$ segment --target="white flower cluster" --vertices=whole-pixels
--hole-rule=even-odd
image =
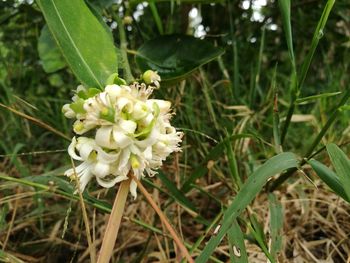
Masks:
[[[70,156],[74,159],[82,162],[78,167],[66,170],[65,175],[74,180],[74,170],[79,178],[80,190],[84,190],[88,182],[95,176],[99,185],[108,188],[119,182],[127,179],[130,171],[139,179],[146,174],[153,176],[166,158],[171,152],[180,150],[179,145],[183,134],[177,131],[169,122],[171,117],[170,108],[172,104],[168,101],[149,98],[155,86],[159,86],[160,77],[156,74],[143,83],[136,82],[129,86],[122,84],[107,85],[103,91],[93,88],[87,89],[82,86],[78,87],[72,103],[63,106],[63,113],[68,118],[76,118],[73,128],[76,134],[85,136],[74,137],[68,149]],[[136,199],[136,182],[132,181],[130,185],[130,192]]]

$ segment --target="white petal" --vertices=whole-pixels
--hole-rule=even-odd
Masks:
[[[153,107],[153,103],[155,103],[157,104],[159,108],[161,113],[165,113],[169,112],[169,111],[171,107],[171,102],[164,100],[153,99],[149,99],[148,101],[147,99],[147,105],[152,108]]]
[[[150,146],[146,148],[146,149],[143,153],[144,157],[148,160],[151,160],[152,158],[152,147]]]
[[[99,185],[103,187],[108,188],[112,187],[117,183],[128,179],[128,177],[124,176],[118,176],[112,180],[108,181],[102,179],[98,177],[96,178]]]
[[[115,162],[118,160],[120,153],[121,152],[115,153],[116,152],[110,153],[105,152],[102,148],[98,148],[98,152],[97,159],[98,161],[102,161],[106,163],[110,163]]]
[[[79,85],[77,88],[76,92],[79,93],[81,91],[82,91],[86,92],[87,90],[83,85]]]
[[[118,99],[116,103],[117,108],[121,111],[126,107],[127,112],[129,112],[130,113],[132,109],[133,105],[132,101],[130,99],[123,97],[122,97]]]
[[[74,174],[74,172],[73,168],[69,168],[71,169],[66,170],[64,173],[65,176],[70,177]]]
[[[142,124],[145,126],[151,125],[150,124],[153,120],[154,119],[154,115],[151,113],[149,114],[143,119],[142,120]]]
[[[106,92],[102,92],[98,94],[98,98],[102,104],[107,105],[109,105],[108,100],[109,98],[107,93]]]
[[[79,161],[83,161],[83,158],[82,158],[76,154],[75,149],[75,148],[77,144],[77,141],[75,136],[74,138],[73,136],[72,141],[68,148],[68,152],[70,156],[74,159]]]
[[[96,142],[99,146],[111,149],[114,149],[118,146],[113,142],[112,133],[112,126],[103,126],[97,130],[95,138]]]
[[[90,170],[91,169],[86,169],[83,173],[79,178],[79,183],[80,191],[83,192],[86,186],[91,179],[92,179],[93,175]]]
[[[83,144],[82,144],[79,150],[80,155],[83,159],[84,160],[88,160],[90,155],[93,150],[96,150],[93,148],[95,148],[92,142],[87,142]]]
[[[137,125],[134,121],[128,120],[122,120],[124,119],[120,120],[118,124],[119,124],[119,125],[126,133],[130,133],[130,134],[134,133],[137,127]]]
[[[120,86],[116,85],[108,85],[105,87],[105,91],[110,97],[110,98],[114,103],[115,101],[115,99],[120,96],[121,92],[121,90]]]
[[[137,184],[133,179],[130,184],[130,189],[129,187],[131,195],[134,197],[134,201],[137,197]]]
[[[132,143],[132,139],[126,135],[122,132],[116,129],[113,129],[113,138],[116,143],[118,147],[123,148],[127,147],[128,145]]]
[[[132,117],[135,120],[139,120],[145,117],[150,112],[152,108],[149,108],[147,104],[143,102],[139,101],[137,101],[134,106],[133,108]]]
[[[65,117],[70,118],[74,118],[76,117],[76,113],[70,108],[70,104],[65,104],[62,108],[62,112],[63,112]]]
[[[92,166],[92,173],[97,177],[103,178],[109,174],[110,174],[110,165],[105,163],[99,162],[96,163],[96,164]]]
[[[128,149],[124,149],[121,154],[119,164],[119,169],[124,169],[124,167],[128,164],[130,155],[130,150]]]
[[[143,148],[147,148],[147,147],[152,145],[159,140],[159,135],[160,135],[159,131],[155,128],[154,127],[152,131],[149,135],[145,140],[137,141],[135,141],[135,144],[139,147]]]

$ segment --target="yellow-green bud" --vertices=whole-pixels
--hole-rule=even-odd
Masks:
[[[157,72],[151,70],[147,70],[146,73],[145,71],[142,77],[145,83],[147,84],[151,84],[156,83],[158,84],[160,80],[161,80],[159,74],[158,76]]]
[[[73,126],[74,131],[78,133],[79,132],[83,130],[84,128],[84,124],[81,122],[76,122]]]
[[[109,109],[106,107],[105,107],[101,110],[100,114],[101,112],[101,115],[106,116],[109,114]]]
[[[138,169],[140,166],[140,164],[137,158],[134,154],[131,154],[130,159],[131,165],[133,169]]]
[[[134,19],[130,16],[125,16],[123,19],[123,23],[124,25],[128,25],[132,24],[133,20]]]

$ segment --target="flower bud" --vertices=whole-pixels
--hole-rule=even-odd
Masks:
[[[148,70],[143,74],[143,76],[142,77],[145,83],[151,85],[149,84],[154,84],[158,89],[160,85],[159,83],[161,80],[160,76],[158,75],[156,71]]]

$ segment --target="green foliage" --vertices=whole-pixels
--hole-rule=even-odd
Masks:
[[[158,37],[147,42],[140,47],[137,52],[136,61],[141,70],[144,71],[151,69],[158,72],[164,81],[175,80],[183,78],[200,66],[207,63],[223,54],[223,50],[212,45],[211,43],[188,36],[174,35],[167,35]]]
[[[88,86],[92,87],[103,88],[108,77],[113,73],[117,71],[117,65],[118,67],[116,48],[108,34],[100,23],[85,4],[83,1],[72,1],[64,0],[60,1],[51,0],[47,1],[38,1],[40,7],[44,15],[48,25],[61,51],[67,62],[79,80]]]
[[[312,167],[323,182],[327,184],[334,192],[345,200],[349,202],[350,202],[340,181],[338,175],[333,172],[333,171],[323,164],[315,160],[311,160],[307,162],[312,166]]]
[[[338,175],[340,183],[343,187],[348,200],[350,200],[350,173],[349,175],[350,169],[350,161],[345,153],[335,144],[332,143],[327,145],[327,151],[329,155],[333,165]]]
[[[182,153],[168,160],[155,179],[144,179],[144,183],[157,199],[172,223],[182,231],[184,242],[192,254],[199,255],[196,262],[249,262],[250,250],[244,243],[255,243],[271,262],[278,260],[278,255],[298,249],[283,230],[289,227],[290,213],[288,205],[283,210],[279,198],[294,198],[287,187],[281,187],[273,195],[262,187],[268,179],[287,170],[285,178],[298,187],[302,198],[313,199],[312,188],[294,172],[299,168],[308,173],[310,169],[303,164],[309,163],[320,179],[337,195],[349,202],[349,161],[345,153],[349,134],[343,130],[348,126],[349,115],[347,101],[350,95],[349,86],[349,2],[345,0],[321,2],[270,1],[258,11],[262,18],[256,18],[255,1],[150,1],[147,5],[141,1],[97,1],[39,0],[40,8],[29,1],[0,1],[0,102],[17,110],[39,119],[67,134],[71,134],[71,123],[61,115],[62,105],[68,102],[72,90],[81,82],[90,88],[86,94],[78,94],[85,98],[94,96],[104,84],[126,84],[120,77],[126,79],[126,61],[130,61],[130,81],[148,69],[156,70],[166,82],[156,92],[156,97],[172,100],[176,113],[172,120],[185,132]],[[86,240],[82,230],[78,236],[81,215],[76,205],[77,195],[73,194],[73,184],[62,175],[69,161],[65,151],[67,144],[43,129],[1,108],[0,113],[0,167],[7,174],[0,174],[4,205],[0,211],[0,231],[7,231],[12,211],[12,195],[18,185],[27,186],[20,189],[31,195],[17,212],[15,226],[29,225],[36,231],[12,231],[7,250],[34,256],[40,255],[48,262],[57,252],[59,262],[75,261],[75,255],[81,255]],[[131,254],[134,260],[157,254],[164,244],[167,258],[172,261],[174,248],[158,222],[144,206],[141,195],[138,201],[130,204],[130,214],[124,220],[132,225],[124,230],[127,236],[134,231],[146,236],[145,243],[118,250],[118,257],[127,262]],[[98,192],[92,184],[84,196],[88,211],[99,229],[106,213],[110,213],[114,191]],[[46,239],[66,215],[65,241],[76,245],[67,246],[63,257],[59,243]],[[341,150],[331,143],[326,146],[336,173],[326,166],[328,159],[322,153],[327,142],[339,143]],[[261,227],[267,218],[259,207],[268,205],[270,213],[268,229]],[[48,242],[37,250],[35,245],[18,246],[38,241],[38,236]],[[301,225],[294,229],[301,239],[309,229]],[[0,250],[0,258],[16,260],[11,252]],[[84,111],[78,99],[72,106],[76,112]],[[341,260],[335,254],[344,252],[340,249],[329,256],[335,262]],[[67,198],[71,211],[66,217]],[[218,244],[228,247],[222,254]],[[296,123],[293,117],[306,120]],[[326,236],[339,243],[335,236]],[[295,155],[305,158],[298,162]],[[154,243],[154,234],[159,235]]]
[[[282,249],[282,245],[283,219],[284,219],[283,210],[281,203],[277,200],[276,196],[272,193],[270,193],[268,197],[269,201],[270,219],[270,233],[271,243],[270,247],[271,247],[270,251],[272,258],[276,259],[278,254]]]
[[[41,59],[44,70],[48,73],[51,73],[66,67],[66,63],[58,47],[47,26],[46,25],[42,28],[40,36],[38,40],[38,52]]]
[[[261,166],[252,174],[251,174],[238,193],[235,198],[224,213],[224,219],[218,232],[215,236],[213,236],[207,244],[202,252],[196,260],[197,263],[206,262],[215,249],[217,247],[232,225],[234,221],[244,210],[254,198],[261,190],[266,182],[270,177],[287,169],[298,166],[298,162],[294,154],[290,153],[282,153],[270,159]]]

